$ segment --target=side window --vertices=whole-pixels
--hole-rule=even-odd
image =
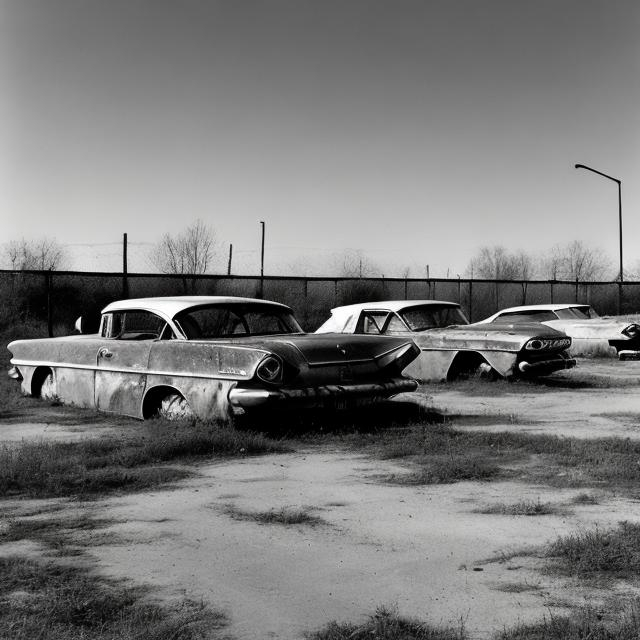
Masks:
[[[366,311],[361,313],[356,329],[356,333],[375,334],[381,334],[387,317],[389,314],[385,311]]]
[[[407,333],[408,329],[407,328],[402,321],[396,314],[392,314],[390,318],[384,331],[385,334],[394,334]]]
[[[158,339],[165,329],[166,323],[162,318],[148,311],[124,311],[108,314],[103,317],[101,332],[102,337],[123,340],[137,340]]]

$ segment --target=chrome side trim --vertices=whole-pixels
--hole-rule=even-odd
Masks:
[[[122,373],[147,375],[170,376],[188,378],[238,380],[238,377],[222,373],[210,374],[202,374],[187,372],[154,370],[130,368],[106,367],[98,367],[94,365],[86,365],[61,362],[39,361],[32,361],[13,359],[10,362],[15,365],[30,366],[44,366],[52,368],[59,368],[94,371],[99,372]]]

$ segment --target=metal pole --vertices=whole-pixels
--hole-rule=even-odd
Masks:
[[[264,297],[263,296],[264,288],[264,256],[265,234],[265,222],[260,220],[262,234],[261,241],[261,260],[260,283],[260,298]]]
[[[620,314],[622,307],[623,285],[624,280],[623,267],[623,243],[622,220],[621,180],[590,167],[582,164],[575,164],[576,169],[581,168],[590,171],[617,183],[618,187],[619,203],[619,266],[618,297],[618,314]]]
[[[227,275],[231,275],[232,260],[232,256],[233,246],[231,243],[229,247],[229,251],[228,266]]]
[[[129,297],[128,280],[128,238],[127,233],[123,233],[123,264],[122,287],[122,295],[125,300]]]
[[[621,181],[618,179],[619,211],[619,257],[620,257],[619,274],[618,309],[618,315],[622,314],[623,300],[623,284],[624,280],[623,265],[623,242],[622,219],[622,208],[621,185]]]

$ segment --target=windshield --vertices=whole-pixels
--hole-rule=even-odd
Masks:
[[[192,308],[182,312],[174,318],[175,322],[189,340],[198,339],[214,339],[226,337],[271,335],[280,334],[301,333],[302,330],[290,311],[276,306],[261,304],[243,304],[221,305],[217,304]]]
[[[402,318],[412,331],[420,331],[435,328],[441,328],[457,324],[467,325],[468,321],[459,307],[455,306],[448,306],[426,305],[421,307],[413,307],[400,312]]]
[[[556,315],[561,319],[581,320],[598,318],[599,316],[589,305],[585,305],[556,310]]]

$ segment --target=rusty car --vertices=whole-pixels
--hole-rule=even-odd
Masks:
[[[111,303],[102,310],[98,333],[13,341],[7,346],[12,354],[10,376],[19,381],[24,394],[142,419],[157,416],[228,420],[239,414],[257,410],[315,407],[337,409],[375,402],[416,388],[416,382],[400,373],[421,351],[408,337],[390,337],[383,342],[369,336],[317,335],[304,333],[289,307],[279,303],[248,298],[209,296],[179,296],[131,299]]]
[[[330,318],[317,329],[317,333],[336,332],[374,335],[411,337],[421,349],[421,356],[412,362],[403,372],[423,382],[446,381],[476,373],[488,377],[514,378],[539,376],[574,367],[576,362],[567,352],[572,340],[561,332],[539,324],[506,326],[470,324],[459,305],[453,302],[432,300],[393,300],[353,304],[332,309]]]
[[[571,354],[579,356],[611,355],[620,359],[640,359],[640,324],[615,317],[600,316],[591,305],[575,303],[557,304],[538,304],[506,308],[485,319],[481,323],[502,324],[517,324],[537,322],[562,331],[572,338]]]

